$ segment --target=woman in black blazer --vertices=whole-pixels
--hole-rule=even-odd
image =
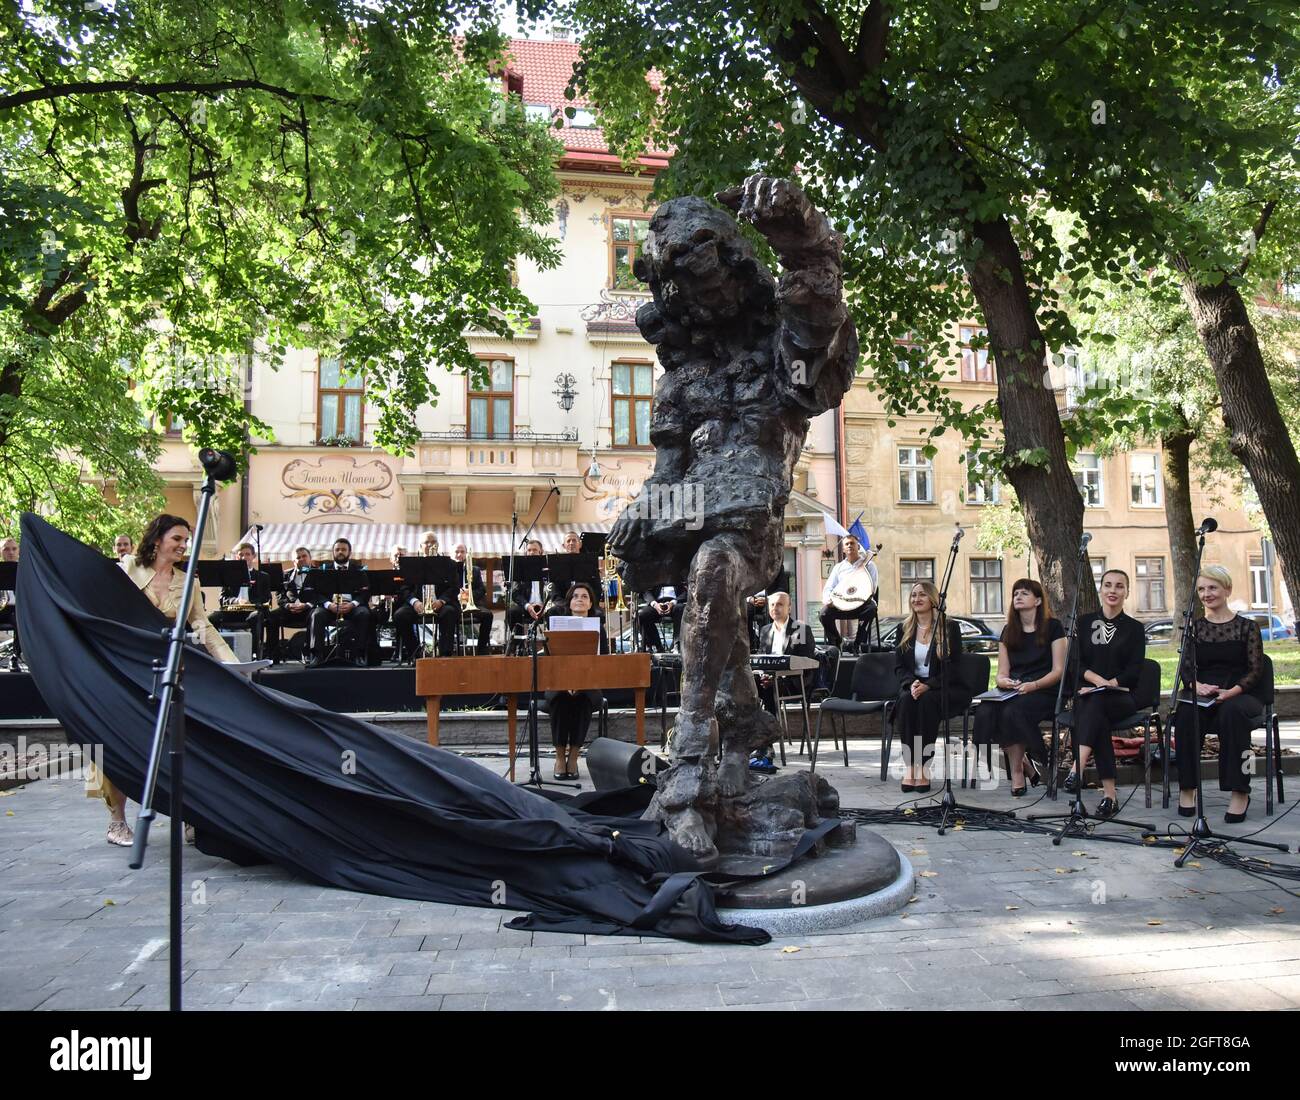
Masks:
[[[957,621],[946,619],[946,628],[935,637],[939,620],[939,593],[931,582],[918,582],[912,587],[909,599],[909,613],[901,629],[895,669],[901,685],[893,720],[900,739],[907,773],[901,785],[903,792],[928,792],[931,785],[924,771],[932,755],[940,722],[944,717],[961,714],[970,703],[972,692],[957,678],[962,645]],[[947,714],[943,714],[940,677],[947,665]]]
[[[1145,632],[1141,623],[1124,613],[1124,603],[1129,591],[1129,575],[1121,569],[1110,569],[1103,574],[1100,584],[1101,611],[1080,616],[1078,626],[1081,691],[1073,703],[1074,737],[1078,764],[1064,783],[1067,791],[1077,791],[1090,757],[1094,755],[1097,769],[1105,794],[1096,811],[1098,817],[1112,817],[1117,811],[1116,766],[1110,728],[1138,711],[1133,693],[1137,690],[1145,656]]]
[[[588,735],[592,711],[602,703],[602,693],[597,690],[583,691],[547,691],[544,697],[550,717],[552,738],[556,753],[555,779],[578,779],[579,752]],[[570,587],[563,606],[554,607],[548,614],[547,621],[558,615],[588,617],[596,614],[597,594],[588,582],[578,581]],[[599,624],[599,653],[609,654],[609,643],[602,619]]]

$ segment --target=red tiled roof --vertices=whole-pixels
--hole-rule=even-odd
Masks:
[[[572,41],[523,39],[515,38],[510,41],[507,72],[512,76],[523,80],[522,99],[527,104],[545,104],[562,113],[565,107],[590,107],[589,99],[580,95],[569,101],[564,94],[580,52],[580,44]],[[578,128],[567,125],[555,132],[566,151],[562,165],[617,166],[617,157],[610,152],[601,128]],[[666,165],[669,153],[661,151],[650,151],[637,160],[642,166],[660,168]]]

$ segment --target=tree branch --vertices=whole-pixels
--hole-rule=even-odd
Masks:
[[[293,102],[303,100],[337,104],[337,99],[322,94],[299,92],[253,79],[236,79],[204,83],[192,81],[149,82],[130,79],[109,81],[85,81],[59,85],[49,85],[0,96],[0,111],[21,107],[32,103],[50,101],[78,95],[99,95],[127,92],[155,98],[163,94],[180,93],[211,96],[224,91],[245,90],[260,91]]]

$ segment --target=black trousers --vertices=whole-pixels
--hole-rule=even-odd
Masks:
[[[458,606],[457,610],[466,625],[461,628],[467,630],[472,628],[467,625],[472,623],[477,624],[477,646],[475,650],[475,655],[485,655],[489,653],[490,638],[493,621],[493,615],[491,611],[484,609],[472,611],[462,611]]]
[[[976,744],[997,744],[1005,748],[1012,745],[1021,745],[1027,749],[1032,759],[1042,762],[1047,758],[1039,723],[1051,720],[1055,709],[1056,693],[1054,688],[1017,696],[1004,702],[983,702],[975,709],[974,726],[974,740]]]
[[[264,627],[269,615],[261,610],[242,611],[217,610],[209,616],[211,624],[219,631],[226,630],[248,629],[252,638],[252,651],[254,659],[260,659],[264,649]]]
[[[552,741],[556,748],[580,747],[587,738],[594,706],[592,701],[584,691],[569,696],[568,692],[558,694],[547,703],[549,713]]]
[[[394,630],[396,645],[394,655],[395,660],[412,659],[417,655],[419,648],[417,637],[417,629],[418,617],[413,606],[408,603],[396,606],[392,613],[392,623]]]
[[[1219,790],[1227,792],[1250,793],[1250,773],[1243,764],[1250,754],[1251,732],[1264,710],[1263,704],[1250,694],[1243,694],[1208,708],[1199,708],[1199,731],[1202,738],[1209,733],[1219,737]],[[1175,719],[1175,737],[1178,778],[1180,789],[1194,790],[1201,746],[1193,737],[1193,703],[1181,703],[1177,709]]]
[[[16,607],[10,606],[0,612],[0,630],[8,630],[13,632],[13,656],[16,658],[21,656],[21,645],[17,626]]]
[[[1074,704],[1074,728],[1073,736],[1076,747],[1076,760],[1079,745],[1091,748],[1099,779],[1110,780],[1116,779],[1116,763],[1110,729],[1114,724],[1136,713],[1137,707],[1130,693],[1105,691],[1077,698]]]
[[[512,603],[507,610],[507,640],[517,632],[526,636],[529,628],[534,621],[524,608]],[[540,621],[544,624],[545,617],[544,613]]]
[[[283,656],[283,642],[284,632],[289,629],[300,629],[309,630],[312,607],[298,612],[291,611],[288,607],[283,606],[270,611],[267,622],[267,648],[277,660]]]
[[[319,659],[324,654],[326,630],[330,622],[341,621],[339,644],[356,656],[363,656],[369,637],[371,615],[368,608],[358,605],[345,615],[341,616],[322,607],[313,608],[309,622],[309,630],[313,655]]]
[[[658,625],[666,618],[671,618],[676,638],[680,640],[682,618],[684,614],[684,605],[681,600],[677,600],[668,614],[663,616],[652,604],[647,604],[638,611],[637,617],[642,639],[643,648],[648,651],[661,652],[665,649]]]
[[[852,613],[841,611],[831,606],[823,607],[819,617],[823,630],[823,634],[827,644],[838,648],[843,646],[843,640],[836,625],[836,620],[852,619],[858,624],[853,640],[849,644],[855,649],[861,644],[866,642],[870,623],[875,619],[877,612],[877,602],[873,599],[868,601],[856,612]]]
[[[905,761],[909,767],[927,763],[932,758],[942,716],[941,693],[938,688],[932,687],[917,698],[913,698],[910,688],[902,688],[898,697],[892,718],[894,729],[900,741]],[[959,718],[970,704],[971,694],[967,689],[949,684],[947,717]]]

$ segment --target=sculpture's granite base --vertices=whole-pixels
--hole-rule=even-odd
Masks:
[[[912,895],[914,883],[913,866],[893,846],[876,834],[860,831],[852,846],[825,849],[820,856],[804,858],[775,876],[714,887],[719,914],[725,921],[760,927],[776,935],[795,935],[825,930],[892,913],[905,906]]]

